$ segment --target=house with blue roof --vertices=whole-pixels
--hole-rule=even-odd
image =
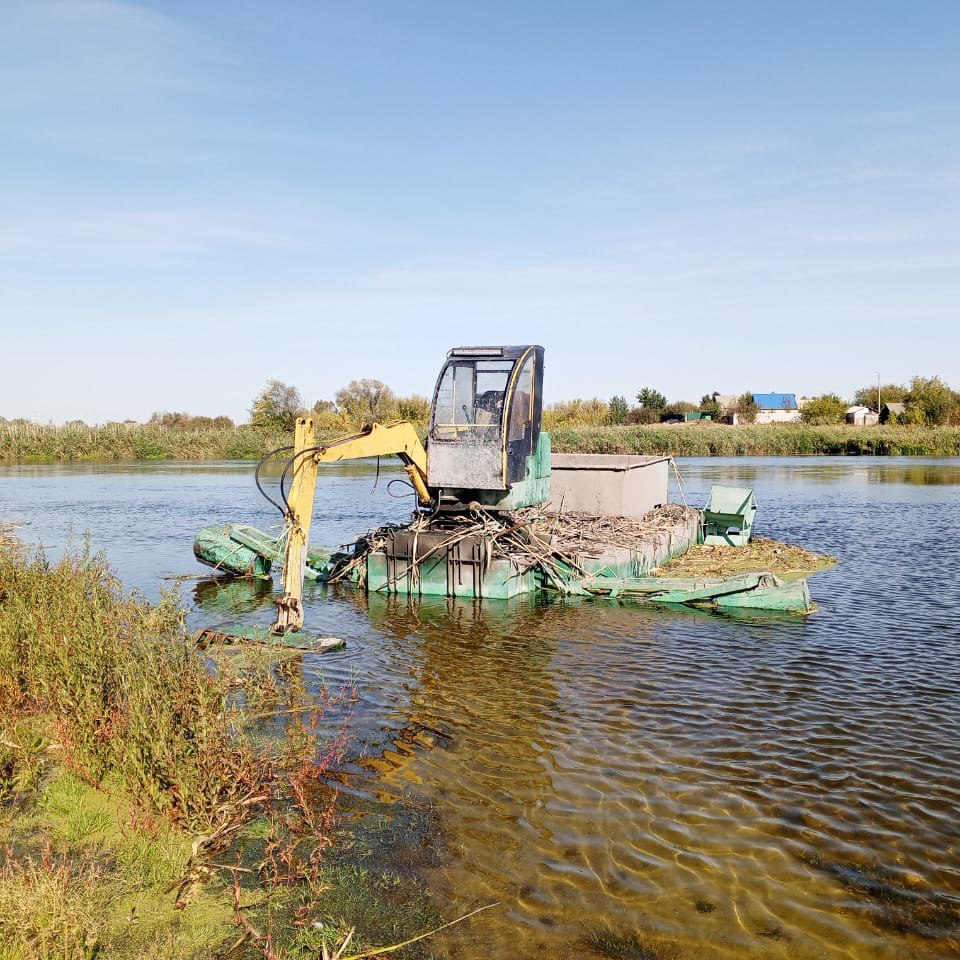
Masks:
[[[753,399],[758,409],[755,422],[759,424],[766,423],[777,423],[800,422],[800,410],[795,393],[753,393]]]

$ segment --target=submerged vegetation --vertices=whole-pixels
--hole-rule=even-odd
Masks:
[[[308,693],[295,662],[235,651],[206,662],[186,638],[177,597],[168,596],[155,606],[124,592],[102,559],[80,552],[51,564],[0,529],[0,843],[5,851],[0,871],[0,955],[21,958],[208,957],[226,952],[238,957],[319,957],[325,947],[333,951],[357,922],[348,953],[355,956],[374,943],[394,943],[420,933],[437,919],[414,881],[404,883],[405,897],[380,910],[384,889],[400,886],[400,879],[380,873],[348,870],[328,856],[335,834],[334,797],[325,780],[343,750],[342,736],[325,743],[316,736],[320,716],[350,699]]]

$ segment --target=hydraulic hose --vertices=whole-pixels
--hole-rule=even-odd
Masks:
[[[258,490],[265,499],[280,511],[281,515],[286,517],[288,506],[286,510],[283,505],[274,500],[264,489],[260,481],[260,473],[263,466],[268,459],[279,453],[295,449],[293,445],[282,446],[270,451],[261,458],[257,465],[255,472],[255,482]],[[281,487],[281,496],[282,494],[282,485]]]

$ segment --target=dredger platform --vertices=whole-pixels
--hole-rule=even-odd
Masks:
[[[285,456],[277,500],[262,487],[260,462],[256,472],[256,485],[284,517],[283,532],[277,539],[245,524],[204,527],[193,545],[197,558],[219,572],[238,576],[267,577],[275,564],[282,562],[283,587],[273,636],[298,632],[303,624],[302,594],[305,580],[349,584],[369,591],[498,600],[535,592],[714,607],[809,612],[811,603],[805,579],[782,582],[770,571],[739,571],[736,576],[654,576],[659,568],[701,543],[743,547],[750,542],[757,505],[750,489],[715,487],[704,509],[668,502],[669,471],[676,468],[669,457],[552,454],[550,437],[541,427],[544,349],[537,345],[506,347],[460,347],[449,351],[435,387],[426,444],[410,422],[365,425],[358,433],[317,442],[311,417],[298,419],[293,444],[267,454]],[[382,525],[339,551],[312,550],[308,544],[318,470],[322,464],[387,455],[399,457],[418,505],[408,523]]]

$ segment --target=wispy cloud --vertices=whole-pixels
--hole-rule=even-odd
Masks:
[[[195,206],[94,210],[63,216],[0,216],[0,253],[8,262],[43,264],[70,263],[114,269],[117,264],[138,264],[160,268],[169,263],[210,259],[238,259],[265,253],[278,257],[315,258],[359,247],[372,252],[403,248],[410,238],[355,218],[348,218],[319,210],[252,204],[246,210]]]
[[[216,40],[172,17],[146,7],[110,0],[30,0],[5,7],[0,42],[0,143],[34,145],[98,156],[112,163],[129,153],[133,158],[149,159],[154,150],[171,158],[177,147],[193,153],[192,136],[203,129],[202,117],[209,104],[231,94],[229,81],[239,66],[230,51]]]

